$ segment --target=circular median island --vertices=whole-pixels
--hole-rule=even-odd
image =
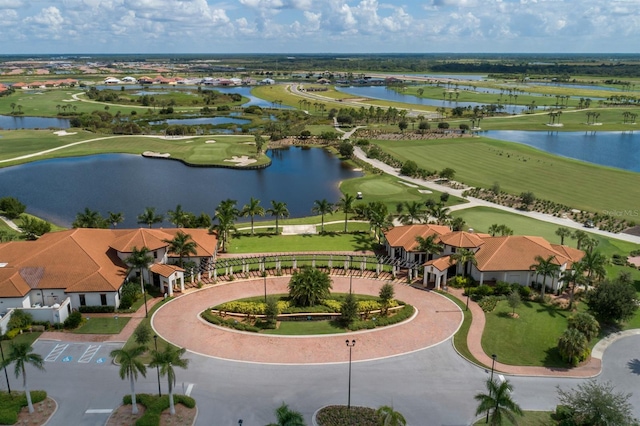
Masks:
[[[261,363],[284,364],[313,364],[347,362],[344,349],[346,337],[357,340],[353,353],[353,361],[361,361],[394,356],[416,351],[438,344],[450,338],[462,323],[463,315],[457,306],[441,295],[400,284],[395,284],[395,297],[414,306],[417,311],[412,318],[399,324],[363,331],[326,335],[300,336],[278,336],[238,331],[213,325],[200,318],[201,312],[221,303],[264,294],[264,279],[237,281],[220,284],[183,295],[162,306],[153,316],[152,325],[157,334],[169,342],[199,354],[230,360]],[[353,293],[377,296],[384,281],[352,277]],[[290,277],[275,277],[266,279],[268,295],[286,293]],[[333,292],[349,292],[349,277],[332,276]]]

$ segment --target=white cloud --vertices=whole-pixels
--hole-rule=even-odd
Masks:
[[[24,5],[23,0],[0,0],[0,10],[3,9],[16,9],[20,8],[25,6]]]

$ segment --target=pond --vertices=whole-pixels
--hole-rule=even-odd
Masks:
[[[334,88],[338,91],[360,97],[385,100],[410,104],[425,105],[431,106],[452,108],[457,107],[472,107],[486,105],[486,104],[475,102],[466,102],[446,101],[428,98],[423,98],[412,95],[404,94],[388,88],[384,86],[351,86],[345,87],[337,86]],[[522,105],[510,105],[504,110],[513,113],[519,113],[523,111],[527,111],[529,107]]]
[[[230,117],[201,117],[197,118],[189,118],[167,119],[160,121],[148,122],[152,125],[157,125],[165,123],[169,125],[209,125],[230,124],[228,123],[242,125],[250,122],[250,120],[236,118]]]
[[[40,117],[28,116],[12,116],[0,115],[0,128],[13,130],[18,129],[41,129],[54,128],[65,129],[70,128],[69,119],[59,118]]]
[[[62,226],[69,227],[77,214],[87,207],[106,216],[108,211],[124,213],[125,221],[120,227],[138,227],[136,217],[147,207],[155,207],[157,213],[163,214],[181,204],[183,209],[198,215],[203,212],[212,215],[220,200],[231,199],[237,200],[239,209],[253,197],[259,199],[265,209],[269,209],[271,200],[286,202],[291,217],[309,216],[315,200],[326,199],[334,203],[342,197],[338,187],[339,181],[363,175],[346,166],[332,154],[320,148],[293,148],[267,151],[273,165],[261,170],[239,170],[219,168],[188,167],[177,161],[149,159],[133,155],[110,154],[73,158],[46,160],[0,169],[0,194],[17,198],[28,206],[28,212]],[[165,222],[160,226],[171,227],[171,223]]]
[[[640,172],[640,132],[562,132],[550,131],[546,132],[522,131],[493,131],[480,132],[480,135],[495,139],[515,142],[531,146],[550,153],[605,166],[609,166],[636,172]]]

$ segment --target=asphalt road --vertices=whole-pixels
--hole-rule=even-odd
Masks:
[[[267,365],[220,360],[189,353],[190,365],[187,370],[177,370],[177,393],[189,391],[200,409],[196,425],[235,426],[241,418],[244,426],[262,426],[274,421],[273,411],[283,402],[303,413],[309,426],[314,412],[325,405],[346,404],[348,388],[348,363],[307,366]],[[440,345],[414,353],[381,360],[352,363],[351,405],[371,406],[390,405],[405,415],[409,425],[467,425],[473,422],[476,404],[472,396],[484,390],[484,382],[491,372],[468,363],[456,354],[449,340]],[[111,363],[108,354],[117,344],[101,344],[97,350],[87,344],[71,343],[56,358],[53,350],[63,342],[37,341],[33,349],[49,360],[45,362],[46,372],[27,369],[31,389],[45,389],[60,405],[49,426],[81,425],[85,426],[104,425],[110,410],[118,406],[123,396],[129,392],[129,383],[119,378],[118,367]],[[636,416],[640,417],[640,336],[632,336],[617,341],[605,351],[602,375],[597,380],[610,380],[619,392],[635,392],[632,398]],[[513,396],[524,410],[552,410],[557,403],[557,387],[570,388],[583,380],[529,377],[506,377],[514,386]],[[146,377],[136,383],[137,392],[156,393],[158,388],[155,371],[150,369]],[[21,389],[21,383],[9,371],[12,389]],[[349,350],[341,346],[335,351],[343,351],[347,362]],[[161,378],[162,391],[167,392],[166,378]],[[4,380],[0,380],[0,388],[6,388]]]

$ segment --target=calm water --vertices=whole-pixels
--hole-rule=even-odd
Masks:
[[[640,132],[538,132],[516,131],[488,131],[479,133],[483,136],[496,139],[516,142],[528,145],[550,153],[601,165],[633,171],[640,172]]]
[[[188,118],[168,119],[160,121],[153,121],[148,124],[156,125],[164,123],[171,125],[206,125],[208,124],[213,125],[233,123],[234,124],[245,124],[250,122],[250,120],[234,118],[232,117],[201,117],[197,118]]]
[[[417,97],[417,96],[400,93],[394,90],[389,89],[383,86],[358,86],[340,87],[336,86],[336,90],[356,96],[413,104],[452,108],[457,106],[462,107],[472,107],[485,105],[485,104],[474,102],[466,102],[446,101],[434,99]],[[529,108],[521,105],[509,105],[507,109],[505,104],[505,112],[518,113]]]
[[[37,129],[56,128],[65,129],[70,128],[69,119],[57,118],[22,116],[10,116],[0,115],[0,128],[5,129]]]
[[[176,161],[143,158],[139,156],[112,154],[77,158],[46,160],[8,168],[0,169],[0,195],[16,197],[28,207],[28,212],[63,226],[70,226],[76,215],[87,207],[106,216],[108,211],[124,213],[125,221],[121,227],[138,227],[136,218],[147,207],[155,207],[157,212],[163,214],[181,204],[183,209],[199,215],[202,211],[212,216],[219,201],[230,198],[237,200],[239,209],[253,197],[259,199],[265,209],[269,208],[271,200],[286,201],[291,217],[309,216],[315,200],[326,198],[331,202],[337,202],[341,195],[338,189],[338,182],[362,175],[346,167],[334,156],[322,149],[290,148],[267,152],[272,159],[272,166],[259,170],[241,170],[188,167]],[[171,226],[167,221],[162,226]]]

